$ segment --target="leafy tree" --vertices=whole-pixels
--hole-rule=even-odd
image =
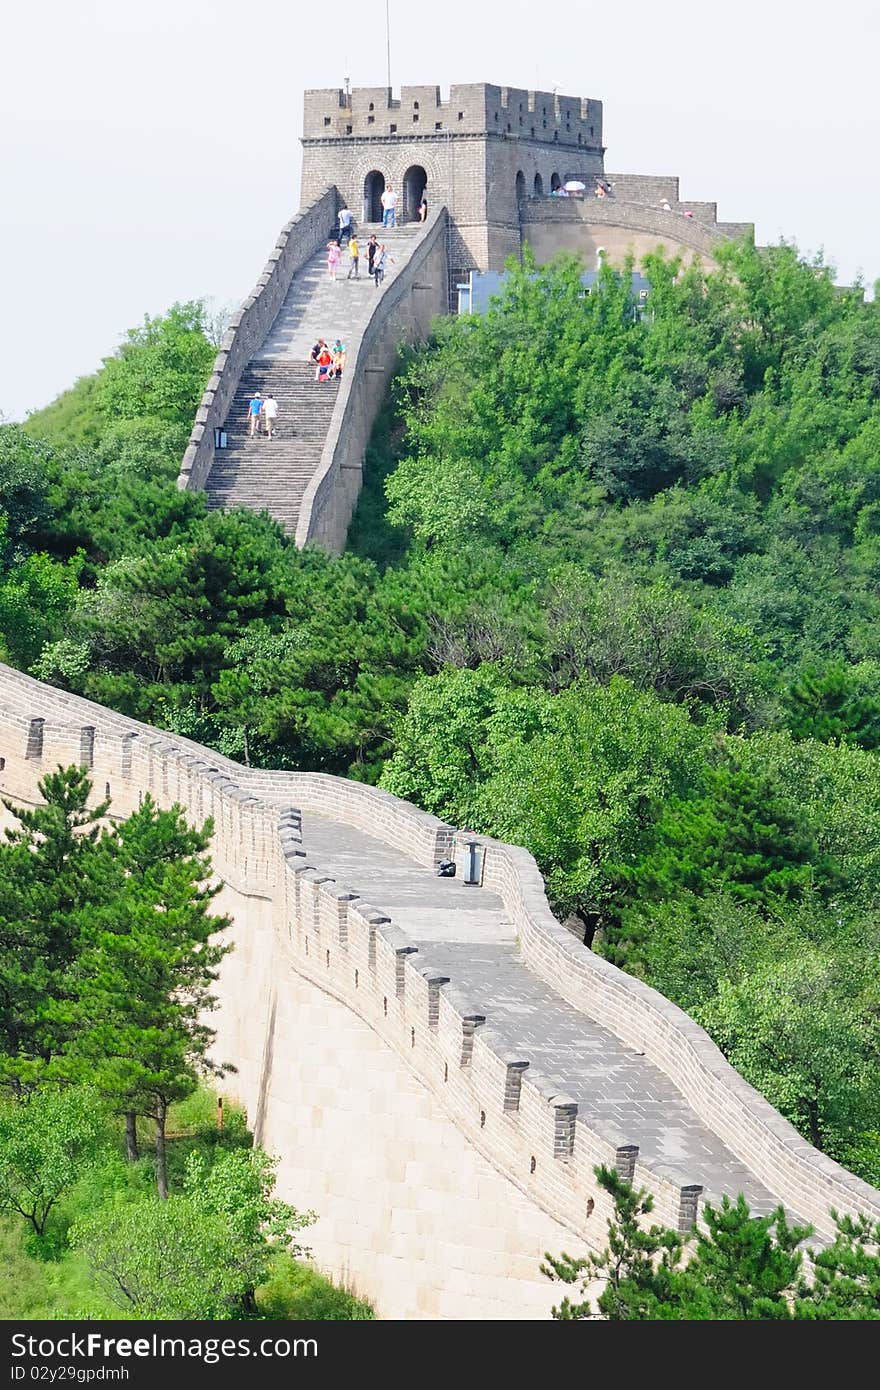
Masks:
[[[36,1236],[44,1237],[50,1216],[60,1201],[96,1160],[108,1143],[107,1122],[96,1095],[86,1087],[60,1088],[46,1086],[34,1093],[0,1101],[0,1211],[12,1211],[24,1218]]]
[[[101,374],[92,374],[78,378],[73,385],[42,410],[32,412],[27,418],[23,427],[26,432],[37,439],[60,445],[93,445],[99,441],[105,419],[96,402],[96,390]]]
[[[49,494],[50,480],[48,466],[50,451],[45,444],[29,439],[18,425],[0,424],[0,515],[3,519],[0,557],[16,559],[52,512]]]
[[[501,838],[527,845],[544,872],[551,899],[561,913],[575,912],[583,922],[588,945],[599,930],[601,939],[618,918],[621,866],[636,856],[648,826],[652,826],[664,803],[696,782],[712,727],[696,728],[683,708],[667,705],[650,692],[639,692],[622,677],[614,677],[606,688],[582,678],[556,697],[552,720],[525,738],[518,724],[501,725],[493,742],[495,767],[480,796],[480,825]]]
[[[625,944],[627,969],[650,980],[657,989],[690,1013],[714,998],[722,979],[737,985],[755,969],[772,961],[779,961],[809,944],[809,934],[800,932],[787,903],[769,912],[721,888],[701,897],[683,890],[665,901],[641,902],[622,913],[621,942]],[[827,918],[828,906],[817,900],[814,912]]]
[[[813,740],[796,741],[786,733],[765,731],[736,742],[735,754],[744,771],[771,784],[774,797],[796,808],[801,833],[816,846],[817,854],[837,864],[848,901],[869,908],[880,902],[880,781],[877,776],[877,755],[849,745],[826,745]],[[829,924],[836,923],[838,917],[825,915]]]
[[[761,699],[761,681],[754,658],[760,655],[760,642],[743,627],[738,628],[707,607],[697,608],[667,580],[641,586],[620,572],[611,572],[598,579],[572,565],[550,573],[543,598],[548,631],[547,652],[551,686],[559,688],[584,675],[605,684],[615,675],[625,676],[642,689],[652,689],[662,697],[695,705],[701,702],[726,708],[739,717],[755,708]]]
[[[176,1194],[163,1203],[152,1197],[103,1209],[71,1232],[72,1239],[86,1257],[96,1286],[127,1316],[148,1319],[228,1319],[250,1284],[249,1271],[242,1275],[239,1252],[231,1241],[228,1225],[221,1217],[205,1213],[184,1197]]]
[[[242,1296],[242,1306],[251,1313],[256,1311],[254,1297],[256,1286],[268,1276],[270,1259],[280,1250],[299,1258],[310,1253],[296,1242],[296,1234],[317,1219],[314,1212],[300,1213],[274,1195],[276,1161],[259,1148],[245,1149],[238,1148],[221,1154],[209,1165],[203,1154],[194,1153],[188,1158],[184,1189],[198,1209],[225,1220],[239,1254],[241,1274],[248,1276],[249,1282]]]
[[[760,965],[736,984],[722,979],[716,995],[699,1006],[695,1015],[714,1037],[734,1066],[819,1147],[838,1152],[862,1132],[880,1127],[880,1104],[876,1085],[877,1021],[872,997],[860,997],[861,980],[853,979],[844,960],[837,962],[826,950],[803,948],[789,959]]]
[[[209,1170],[198,1155],[191,1156],[183,1193],[173,1195],[163,1202],[153,1198],[103,1207],[73,1230],[72,1239],[87,1257],[96,1281],[118,1307],[139,1318],[176,1319],[223,1319],[255,1315],[254,1287],[266,1277],[275,1252],[285,1249],[298,1256],[307,1253],[295,1243],[295,1234],[314,1220],[314,1213],[301,1214],[273,1197],[274,1165],[261,1150],[236,1150],[220,1155]]]
[[[77,565],[60,563],[45,554],[31,554],[17,565],[0,581],[0,655],[17,665],[26,668],[36,661],[45,643],[59,640],[76,601],[77,589]]]
[[[410,696],[406,716],[397,730],[397,751],[383,773],[381,785],[393,793],[416,802],[443,818],[462,825],[479,818],[478,799],[480,788],[494,768],[494,751],[488,739],[488,723],[511,696],[510,683],[495,665],[485,664],[474,670],[449,668],[433,677],[422,677]],[[536,699],[533,728],[540,728],[542,702],[548,718],[551,701]]]
[[[106,418],[140,419],[144,417],[189,424],[192,419],[194,401],[198,400],[209,375],[216,348],[206,338],[204,305],[199,301],[173,305],[166,315],[155,318],[145,315],[142,326],[130,330],[114,356],[105,359],[95,390],[98,407]]]

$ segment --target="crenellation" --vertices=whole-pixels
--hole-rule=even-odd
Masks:
[[[519,1107],[523,1075],[530,1064],[528,1060],[512,1057],[503,1058],[505,1069],[505,1076],[503,1108],[506,1112],[518,1111]]]
[[[696,1222],[698,1210],[698,1200],[703,1192],[703,1187],[698,1184],[690,1184],[682,1187],[680,1193],[680,1205],[676,1228],[680,1234],[687,1235],[692,1229]]]
[[[25,757],[29,759],[42,760],[43,750],[45,719],[37,717],[30,720],[29,724]]]
[[[80,731],[78,764],[82,769],[92,769],[94,762],[95,730],[94,726],[84,726]]]
[[[635,1144],[623,1144],[616,1147],[615,1158],[615,1165],[618,1175],[625,1181],[632,1182],[639,1153],[639,1146]]]
[[[422,964],[416,968],[427,986],[427,1004],[426,1019],[429,1028],[436,1029],[439,1022],[440,1000],[440,991],[443,986],[449,983],[449,977],[442,972],[435,969],[429,965]]]
[[[439,132],[460,137],[520,135],[535,123],[538,129],[556,132],[563,142],[579,143],[577,137],[601,142],[602,103],[594,99],[480,83],[451,85],[449,97],[444,100],[437,85],[403,86],[398,98],[386,87],[353,88],[349,93],[337,88],[307,90],[304,95],[303,141],[325,143],[404,138]]]

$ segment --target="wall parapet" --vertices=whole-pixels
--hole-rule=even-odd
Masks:
[[[585,223],[594,226],[606,226],[657,235],[662,238],[669,238],[710,257],[720,244],[732,238],[726,227],[735,228],[736,236],[749,229],[751,224],[718,224],[687,217],[675,210],[666,211],[638,203],[625,201],[616,197],[603,199],[588,197],[583,199],[527,198],[521,203],[521,218],[524,229],[536,224]]]
[[[303,811],[359,827],[387,844],[400,845],[428,869],[449,852],[454,828],[387,793],[325,774],[249,770],[182,738],[150,728],[0,665],[0,791],[14,800],[34,801],[38,779],[56,764],[82,763],[85,729],[96,801],[110,795],[116,814],[129,814],[148,791],[162,806],[177,802],[192,819],[214,818],[214,870],[240,892],[271,902],[276,935],[291,966],[369,1023],[429,1088],[480,1153],[542,1209],[587,1241],[609,1206],[594,1180],[593,1165],[605,1163],[654,1192],[659,1220],[687,1230],[702,1202],[718,1199],[686,1173],[640,1154],[639,1134],[594,1129],[579,1116],[576,1101],[492,1030],[491,1006],[479,1010],[388,915],[311,861],[302,828]],[[536,863],[527,850],[483,837],[483,885],[502,899],[528,966],[563,998],[644,1055],[669,1077],[699,1117],[785,1206],[813,1223],[821,1237],[832,1234],[831,1209],[880,1218],[880,1193],[810,1146],[729,1064],[702,1029],[670,1001],[585,948],[552,915]]]
[[[223,425],[245,368],[264,340],[287,294],[294,275],[326,240],[339,206],[336,187],[329,187],[306,208],[284,225],[254,288],[231,319],[213,366],[211,376],[196,413],[195,421],[182,462],[177,484],[179,490],[198,490],[204,488],[214,460],[214,429]]]

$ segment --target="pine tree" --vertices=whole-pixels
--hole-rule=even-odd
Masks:
[[[5,800],[4,804],[20,824],[7,832],[7,843],[0,847],[0,1046],[2,1074],[18,1089],[37,1078],[53,1056],[63,1047],[68,1034],[52,1004],[68,993],[67,973],[79,950],[83,913],[106,891],[107,861],[105,853],[106,832],[99,825],[108,808],[107,801],[88,809],[91,784],[85,770],[71,767],[46,775],[38,785],[45,804],[25,809]]]
[[[210,912],[220,885],[209,885],[210,861],[206,856],[211,830],[209,821],[200,831],[188,826],[179,807],[161,811],[148,795],[140,808],[117,829],[115,891],[96,907],[84,929],[81,953],[70,973],[72,997],[59,1007],[72,1037],[55,1070],[72,1078],[87,1074],[128,1120],[130,1157],[132,1153],[132,1115],[150,1116],[155,1123],[157,1188],[163,1199],[168,1192],[165,1135],[169,1105],[194,1091],[200,1072],[226,1070],[211,1064],[207,1054],[215,1035],[203,1017],[216,1003],[211,993],[217,966],[230,947],[211,938],[231,924],[229,918]]]
[[[880,1222],[873,1223],[866,1217],[836,1216],[837,1234],[834,1242],[822,1250],[810,1252],[813,1268],[812,1281],[800,1280],[795,1303],[795,1317],[801,1320],[880,1320]]]
[[[613,1216],[608,1222],[608,1245],[603,1252],[579,1259],[547,1256],[541,1271],[550,1278],[570,1284],[580,1281],[584,1295],[595,1280],[604,1284],[594,1309],[588,1296],[578,1303],[565,1298],[552,1314],[558,1320],[579,1320],[601,1316],[611,1320],[786,1320],[792,1317],[792,1296],[801,1263],[800,1244],[811,1232],[810,1226],[790,1226],[781,1207],[769,1216],[753,1217],[742,1194],[733,1203],[725,1196],[719,1209],[707,1204],[702,1214],[703,1222],[687,1243],[674,1231],[658,1226],[645,1227],[644,1219],[653,1209],[653,1198],[644,1190],[637,1190],[613,1170],[601,1166],[594,1169],[599,1184],[613,1199]]]
[[[654,1208],[653,1198],[646,1190],[637,1190],[612,1169],[600,1165],[594,1170],[599,1184],[612,1198],[614,1214],[608,1225],[608,1245],[602,1254],[578,1258],[565,1255],[555,1259],[548,1252],[540,1269],[549,1278],[569,1284],[580,1282],[584,1293],[593,1281],[605,1282],[594,1311],[588,1297],[574,1303],[567,1297],[551,1311],[556,1320],[581,1320],[601,1316],[613,1320],[647,1320],[673,1315],[676,1268],[683,1249],[681,1239],[672,1231],[653,1225],[646,1229],[642,1221]]]

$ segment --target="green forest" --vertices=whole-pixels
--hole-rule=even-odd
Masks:
[[[830,269],[785,245],[759,250],[746,241],[723,247],[712,273],[655,256],[644,266],[652,287],[647,314],[633,312],[627,269],[605,268],[587,296],[575,261],[512,269],[502,295],[483,318],[443,318],[426,346],[405,355],[370,444],[366,484],[341,558],[297,549],[264,514],[207,511],[203,496],[176,491],[175,474],[214,354],[198,302],[139,325],[101,368],[21,425],[0,425],[0,645],[5,660],[36,676],[259,766],[324,770],[378,784],[446,819],[527,846],[538,860],[554,910],[595,950],[664,992],[701,1022],[731,1061],[810,1141],[869,1181],[880,1181],[880,303],[835,287]]]

